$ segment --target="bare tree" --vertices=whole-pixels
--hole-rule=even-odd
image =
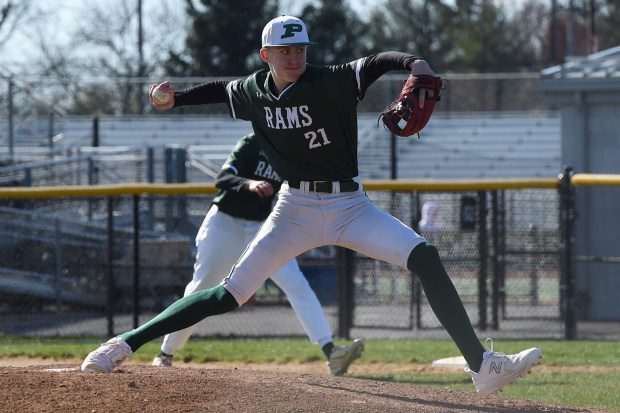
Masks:
[[[13,33],[17,27],[20,21],[25,16],[25,12],[30,6],[30,1],[8,0],[0,0],[0,48]]]
[[[0,51],[4,47],[19,28],[29,24],[41,17],[39,10],[33,0],[0,0]]]
[[[169,1],[149,2],[150,9],[145,9],[143,38],[144,52],[144,65],[141,71],[138,44],[138,1],[111,0],[106,2],[90,1],[85,5],[82,22],[76,30],[71,49],[75,51],[82,74],[119,80],[114,100],[120,103],[119,113],[141,113],[141,107],[146,104],[144,85],[135,78],[141,74],[147,76],[162,75],[163,63],[172,49],[178,48],[179,39],[184,39],[184,25],[180,16],[174,14]],[[99,88],[101,93],[105,89],[112,89],[109,84],[107,88]],[[90,93],[97,93],[97,88],[91,88]]]

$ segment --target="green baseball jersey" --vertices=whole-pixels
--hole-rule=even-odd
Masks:
[[[350,63],[332,66],[319,66],[308,64],[305,72],[301,77],[276,96],[269,86],[272,76],[268,69],[259,70],[247,77],[231,82],[226,86],[231,117],[251,121],[257,140],[275,169],[285,180],[343,180],[358,176],[357,143],[357,103],[363,92],[360,81],[361,60]]]
[[[221,189],[212,202],[218,206],[219,210],[234,217],[259,221],[265,220],[271,211],[274,197],[281,184],[281,178],[275,171],[260,148],[253,134],[251,134],[240,139],[226,161],[215,184]],[[242,188],[246,180],[238,178],[267,181],[275,188],[274,196],[263,197]]]

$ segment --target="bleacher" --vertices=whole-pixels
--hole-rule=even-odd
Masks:
[[[524,113],[487,112],[483,113],[435,114],[421,134],[421,138],[397,138],[398,178],[428,179],[547,177],[554,176],[561,170],[560,151],[560,119],[558,113]],[[99,123],[99,146],[104,147],[166,146],[175,145],[188,148],[191,162],[210,171],[217,170],[224,161],[238,139],[251,131],[251,123],[231,119],[227,116],[177,116],[123,117],[101,117]],[[384,179],[390,176],[390,136],[374,115],[361,114],[358,122],[360,175],[366,179]],[[84,117],[65,117],[63,127],[63,138],[56,142],[56,149],[92,145],[92,119]]]
[[[561,135],[559,113],[505,113],[489,112],[461,114],[435,114],[420,135],[420,140],[416,136],[408,138],[397,138],[397,177],[401,179],[437,179],[553,177],[561,170]],[[369,119],[360,117],[359,129],[360,135],[359,153],[360,175],[367,179],[386,179],[390,177],[390,135],[382,128],[374,129],[375,139],[364,138],[365,134],[372,134],[377,120],[369,123]]]
[[[433,117],[421,134],[421,138],[398,139],[398,178],[435,179],[549,177],[555,176],[561,170],[561,158],[560,119],[558,114],[550,114],[504,113],[500,114],[489,113],[454,116],[441,115]]]
[[[172,144],[182,146],[207,145],[224,145],[231,148],[238,139],[252,131],[250,122],[237,121],[226,116],[147,116],[128,116],[126,117],[100,117],[99,122],[99,146],[164,146]],[[83,117],[66,117],[65,122],[64,138],[58,143],[64,146],[92,146],[93,124],[92,119]]]

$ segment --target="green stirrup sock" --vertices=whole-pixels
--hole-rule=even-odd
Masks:
[[[121,335],[122,339],[130,346],[133,352],[137,350],[146,343],[156,338],[172,332],[178,331],[193,325],[207,317],[224,313],[234,310],[238,305],[234,298],[221,284],[211,289],[196,292],[180,299],[174,303],[150,321],[136,329]]]
[[[327,343],[321,348],[323,352],[327,359],[328,360],[329,360],[334,347],[334,346],[333,342],[328,342],[330,343]]]
[[[425,242],[415,247],[408,258],[407,268],[417,274],[432,309],[444,328],[450,335],[466,360],[471,370],[478,372],[482,363],[484,350],[474,330],[460,298],[453,284],[441,262],[437,249],[431,244]]]

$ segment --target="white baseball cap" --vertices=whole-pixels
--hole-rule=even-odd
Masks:
[[[274,19],[267,23],[262,32],[262,47],[271,46],[307,45],[313,45],[318,43],[309,41],[306,27],[302,20],[296,17],[283,15]]]

